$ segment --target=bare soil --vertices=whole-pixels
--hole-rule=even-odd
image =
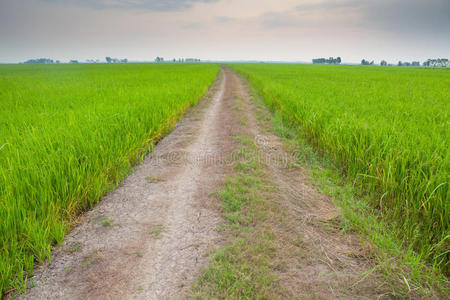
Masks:
[[[114,191],[109,194],[94,208],[82,217],[82,222],[67,236],[63,245],[55,248],[51,262],[38,267],[32,280],[34,287],[25,295],[17,295],[18,299],[176,299],[189,297],[190,289],[208,263],[208,255],[213,247],[220,247],[224,242],[217,227],[223,222],[216,198],[211,195],[231,171],[225,160],[240,146],[231,136],[244,128],[231,104],[237,98],[243,98],[245,105],[246,130],[252,134],[262,150],[277,157],[289,157],[279,137],[268,132],[264,125],[257,121],[256,115],[262,113],[251,102],[246,83],[229,69],[223,68],[219,79],[212,87],[208,95],[178,123],[175,129],[161,141],[139,167]],[[279,255],[283,257],[284,266],[275,272],[289,297],[336,298],[381,298],[386,292],[374,275],[360,276],[370,268],[370,251],[362,246],[357,235],[340,233],[333,225],[340,213],[328,197],[321,194],[313,187],[301,167],[292,168],[285,164],[274,163],[267,166],[267,176],[279,186],[277,194],[273,196],[286,213],[282,224],[273,224],[279,237]],[[289,241],[301,237],[301,245],[294,246]]]

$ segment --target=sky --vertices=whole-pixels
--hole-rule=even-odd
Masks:
[[[343,62],[356,63],[363,59],[379,61],[383,59],[391,63],[441,57],[450,58],[450,0],[241,0],[0,0],[0,62],[20,62],[32,58],[50,58],[61,61],[95,59],[104,60],[106,56],[128,59],[134,61],[152,61],[157,55],[167,59],[189,57],[211,60],[303,61],[310,62],[312,58],[336,56],[342,57]]]

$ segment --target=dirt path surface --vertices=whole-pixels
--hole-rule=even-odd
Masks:
[[[109,194],[92,210],[84,216],[84,221],[67,236],[64,244],[53,253],[52,264],[40,267],[33,279],[34,286],[23,299],[114,299],[140,298],[145,299],[180,298],[184,296],[207,261],[208,250],[221,240],[216,230],[222,219],[210,195],[225,173],[226,166],[213,162],[231,153],[234,142],[231,137],[233,117],[228,105],[230,88],[227,72],[221,72],[221,79],[216,82],[208,95],[197,107],[190,111],[171,133],[156,146],[152,155],[148,156],[135,172],[124,181],[117,190]]]
[[[285,213],[282,224],[271,224],[277,233],[279,266],[272,270],[278,278],[283,289],[280,293],[281,298],[304,297],[309,299],[362,298],[381,298],[385,293],[373,276],[359,276],[369,269],[365,251],[356,235],[339,233],[335,225],[339,213],[328,198],[311,186],[301,167],[290,167],[289,154],[284,150],[280,138],[270,132],[263,122],[271,122],[267,111],[260,110],[251,102],[246,83],[229,69],[223,67],[220,78],[213,86],[208,96],[180,122],[172,132],[160,142],[134,173],[83,217],[83,222],[68,235],[63,245],[54,251],[52,263],[40,267],[33,279],[34,287],[19,299],[176,299],[188,297],[190,289],[208,263],[208,255],[213,247],[222,245],[223,239],[217,229],[223,222],[216,198],[212,194],[231,171],[225,161],[240,145],[232,136],[245,132],[257,145],[262,154],[287,160],[280,164],[278,159],[266,166],[267,177],[279,187],[273,197]],[[243,100],[242,110],[238,112],[232,107],[238,98]]]

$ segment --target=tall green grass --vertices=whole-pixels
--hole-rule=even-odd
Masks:
[[[24,280],[32,272],[35,261],[41,262],[49,257],[52,244],[62,241],[70,226],[70,221],[83,210],[94,205],[104,194],[119,182],[152,146],[155,141],[167,133],[186,109],[195,104],[206,92],[214,80],[219,69],[217,65],[207,64],[128,64],[102,65],[20,65],[0,66],[0,295],[11,287],[23,288]]]
[[[231,64],[232,68],[246,77],[262,95],[271,109],[280,113],[284,121],[296,128],[322,153],[333,160],[347,178],[358,186],[361,191],[373,195],[370,205],[380,210],[381,214],[394,225],[406,247],[412,248],[420,255],[448,275],[450,271],[450,188],[450,152],[449,148],[450,134],[450,69],[401,68],[350,66],[273,65],[253,64]]]

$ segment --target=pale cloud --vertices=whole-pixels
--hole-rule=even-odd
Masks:
[[[325,10],[337,9],[346,8],[351,8],[358,7],[365,4],[368,0],[339,0],[335,1],[326,0],[322,1],[306,1],[296,6],[296,9],[302,11]]]
[[[191,7],[194,3],[199,2],[210,3],[218,0],[67,0],[63,3],[69,3],[73,5],[92,7],[98,9],[145,9],[157,11],[174,11],[183,10]],[[61,3],[61,1],[55,0],[43,0],[45,1],[55,3]]]
[[[292,26],[331,27],[339,28],[349,26],[384,31],[388,34],[394,33],[411,35],[420,34],[446,34],[450,39],[450,1],[446,0],[378,0],[374,1],[366,0],[344,0],[336,1],[327,0],[323,1],[305,1],[295,6],[295,9],[291,9],[281,12],[269,12],[262,14],[259,18],[261,23],[265,28],[288,27]]]
[[[230,23],[236,21],[236,19],[231,17],[225,16],[219,16],[215,17],[215,19],[218,24],[225,24]]]
[[[450,40],[450,1],[446,0],[379,0],[373,2],[369,1],[365,1],[361,8],[362,19],[361,26],[366,26],[386,31],[391,31],[409,35],[428,34],[436,35],[437,34],[445,34]]]
[[[203,23],[195,22],[194,23],[190,23],[188,24],[182,25],[182,28],[187,29],[197,29],[204,28],[205,25]]]

